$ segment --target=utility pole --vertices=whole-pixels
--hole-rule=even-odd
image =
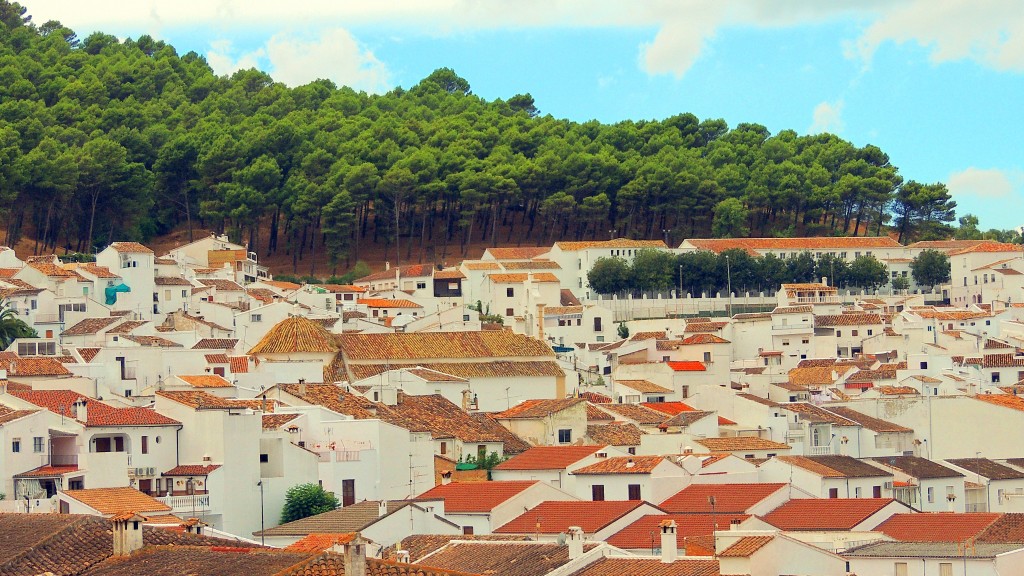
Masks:
[[[725,254],[725,256],[727,267],[727,285],[729,301],[728,310],[728,314],[731,319],[732,316],[732,308],[733,310],[732,301],[731,276],[730,260],[728,254]]]

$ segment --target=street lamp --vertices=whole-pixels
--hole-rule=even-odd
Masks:
[[[731,272],[729,255],[725,253],[725,257],[727,268],[727,285],[729,301],[729,306],[728,314],[731,319],[732,316],[732,308],[733,310],[732,301],[731,276]]]
[[[614,239],[617,232],[617,230],[616,229],[612,229],[608,231],[609,233],[609,237],[610,239]]]
[[[260,492],[261,508],[261,545],[265,545],[265,535],[263,534],[264,528],[264,499],[263,484],[261,479],[257,484],[259,488]]]
[[[668,237],[672,230],[670,229],[662,229],[662,231],[664,239],[664,243],[665,243],[667,247],[669,244]]]

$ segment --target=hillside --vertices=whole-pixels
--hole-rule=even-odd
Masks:
[[[167,235],[210,230],[227,233],[285,271],[323,273],[356,261],[393,260],[395,238],[402,246],[401,260],[450,260],[476,254],[487,244],[546,244],[559,239],[696,237],[700,236],[882,234],[892,231],[903,240],[947,236],[956,208],[944,185],[905,182],[891,159],[876,146],[858,147],[831,134],[803,136],[789,129],[772,135],[764,126],[679,114],[662,120],[578,123],[542,115],[529,93],[488,102],[472,94],[469,81],[442,67],[414,86],[374,96],[321,80],[292,89],[253,69],[218,78],[198,53],[178,54],[174,47],[144,35],[123,41],[98,31],[83,39],[58,22],[34,23],[21,5],[0,0],[0,215],[8,245],[32,236],[33,252],[62,249],[89,252],[120,238],[162,243]]]

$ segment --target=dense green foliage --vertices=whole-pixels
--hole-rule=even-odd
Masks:
[[[911,274],[916,284],[930,287],[950,281],[951,270],[948,256],[941,252],[929,249],[923,251],[910,262]]]
[[[34,338],[38,337],[38,333],[17,316],[12,309],[5,306],[0,311],[0,349],[5,349],[10,346],[13,341],[19,338]]]
[[[291,487],[287,490],[285,502],[282,512],[281,523],[285,523],[330,511],[338,508],[340,504],[337,498],[333,493],[325,491],[319,484],[308,483]]]
[[[859,256],[850,265],[843,259],[825,254],[816,261],[808,251],[784,260],[772,254],[761,257],[755,257],[740,249],[727,250],[718,255],[709,251],[697,251],[675,255],[668,252],[648,249],[639,251],[631,264],[620,258],[600,258],[588,274],[588,286],[599,294],[681,291],[696,296],[703,294],[726,293],[730,284],[734,293],[755,292],[774,292],[783,283],[812,282],[827,278],[830,285],[874,290],[889,283],[888,268],[872,256]]]
[[[859,148],[829,133],[803,137],[788,129],[773,135],[763,126],[704,119],[685,113],[658,121],[574,122],[541,115],[529,93],[488,102],[472,94],[469,83],[449,69],[439,69],[412,87],[373,96],[321,80],[291,89],[252,68],[219,78],[196,52],[179,56],[173,47],[145,35],[123,41],[99,31],[82,40],[58,22],[32,23],[18,4],[0,0],[0,212],[9,245],[32,233],[40,251],[60,247],[88,254],[113,239],[145,239],[177,228],[222,230],[261,254],[289,253],[296,274],[301,261],[327,253],[330,262],[355,260],[368,243],[388,248],[388,258],[438,260],[471,242],[533,242],[618,236],[678,239],[710,235],[881,234],[891,225],[906,240],[950,235],[955,206],[943,184],[906,183],[883,150],[871,145]]]

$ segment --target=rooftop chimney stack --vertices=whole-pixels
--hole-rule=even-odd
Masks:
[[[75,413],[75,418],[82,422],[88,422],[88,415],[87,400],[83,398],[75,403],[76,410]]]
[[[568,528],[567,539],[568,552],[569,560],[574,560],[580,558],[583,554],[583,542],[584,534],[581,528],[577,526],[572,526]]]
[[[740,528],[740,520],[738,519],[732,519],[730,522],[730,530],[739,530]]]
[[[113,525],[113,556],[118,557],[126,557],[139,550],[143,547],[143,533],[142,524],[147,518],[131,512],[126,512],[113,516],[111,520]]]
[[[441,473],[441,485],[449,485],[452,481],[452,470],[446,470]]]
[[[388,513],[388,504],[386,500],[380,500],[378,507],[378,517],[385,517]]]
[[[180,525],[185,529],[185,531],[192,534],[202,535],[205,527],[209,525],[194,517],[193,517],[188,519]]]
[[[363,539],[360,533],[356,533],[355,537],[350,541],[343,545],[344,560],[343,564],[345,576],[366,576],[366,540]]]
[[[661,563],[673,563],[678,559],[677,538],[676,534],[677,526],[675,520],[666,520],[661,522],[660,526],[661,534]]]
[[[305,396],[307,392],[306,382],[304,378],[300,378],[298,381],[298,390],[300,396]]]

